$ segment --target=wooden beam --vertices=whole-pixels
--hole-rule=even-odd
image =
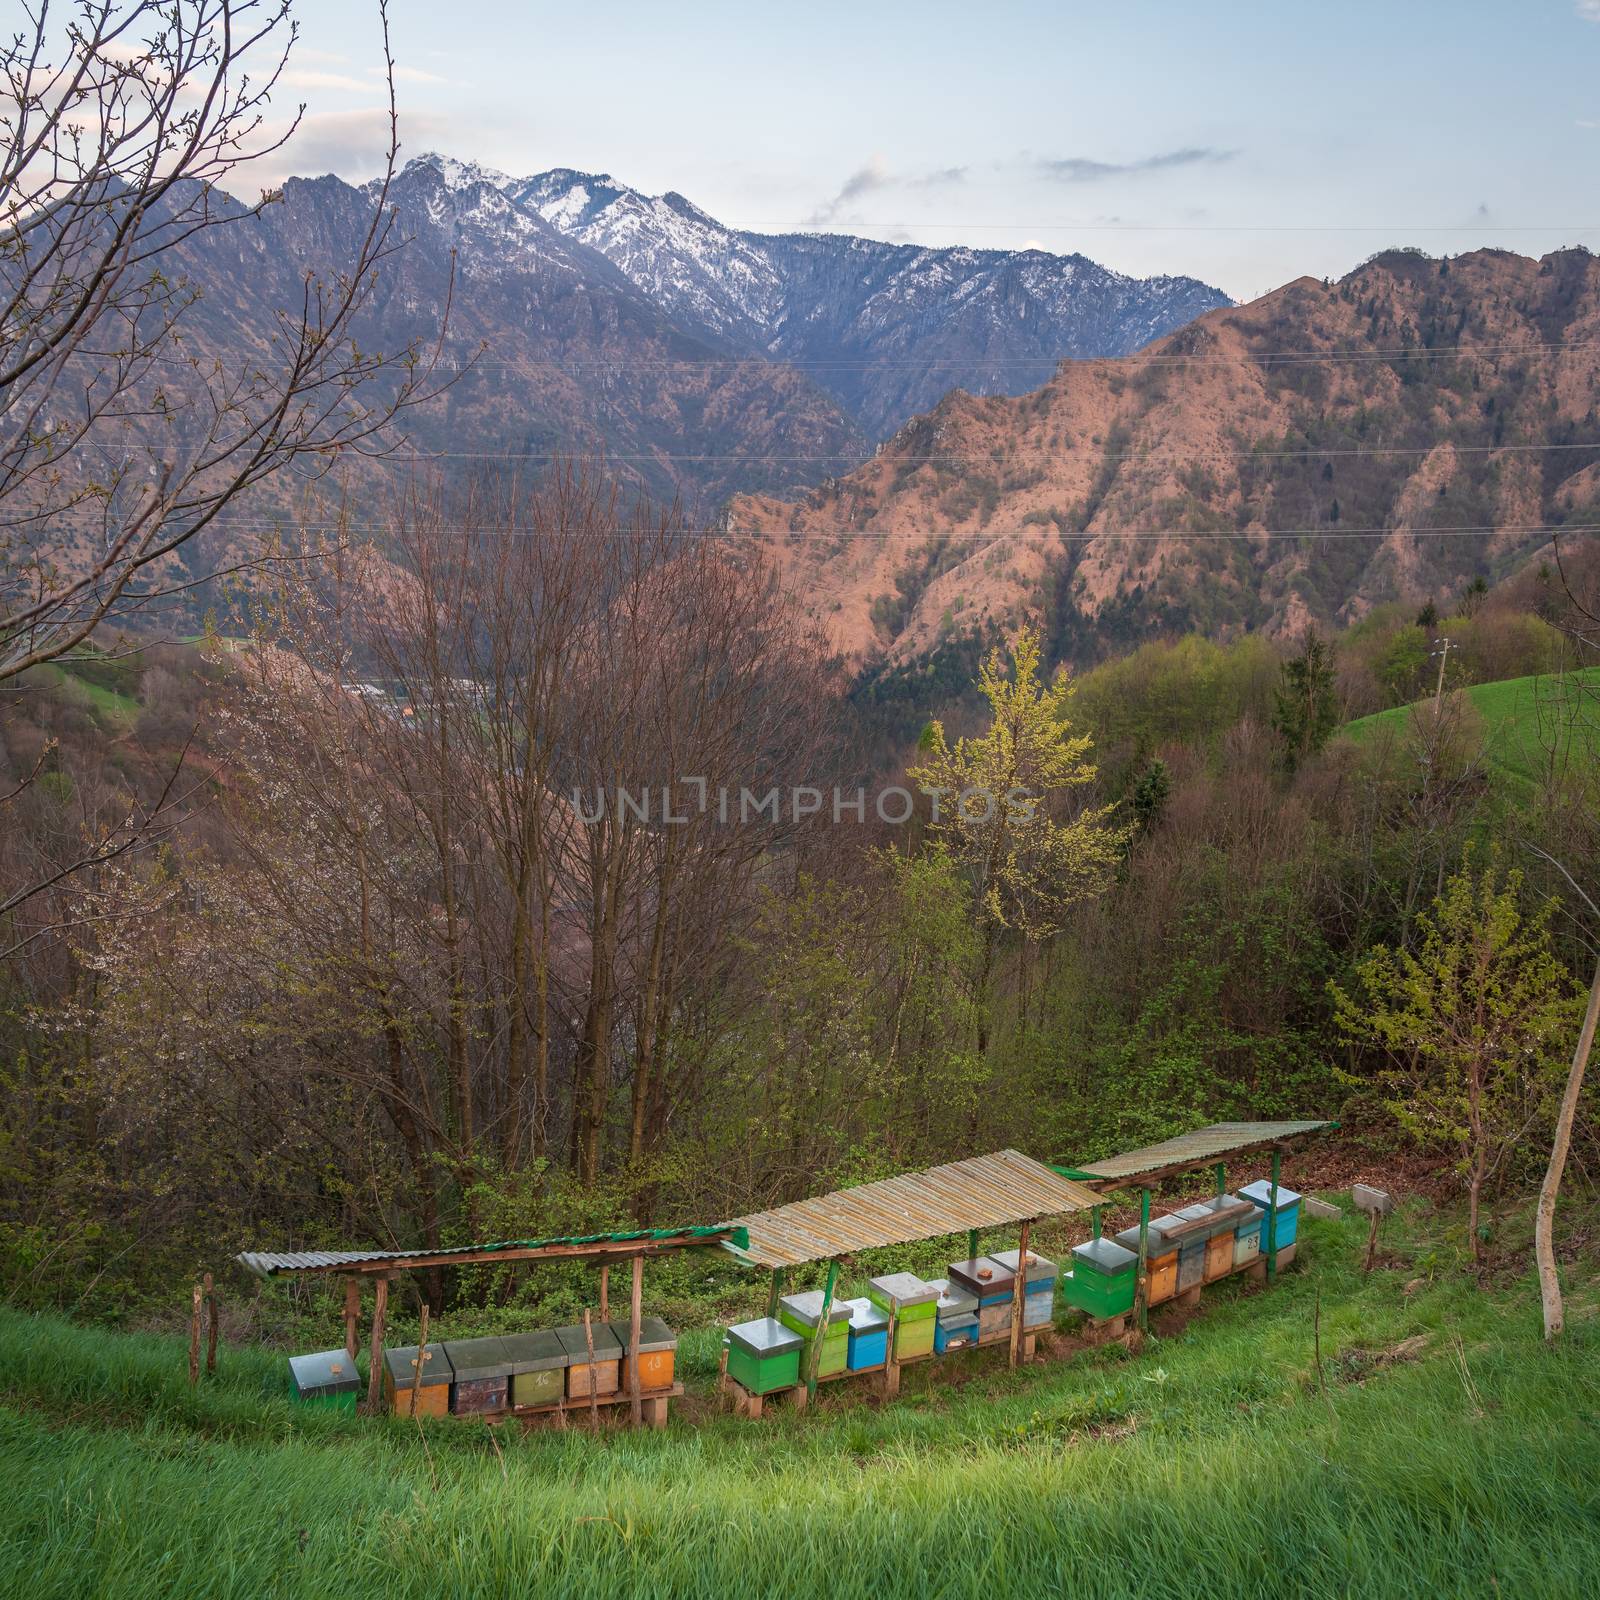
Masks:
[[[1148,1264],[1149,1258],[1149,1230],[1151,1206],[1151,1189],[1144,1186],[1141,1190],[1141,1207],[1136,1289],[1137,1295],[1138,1325],[1141,1332],[1148,1331],[1149,1289]]]
[[[371,1328],[371,1339],[369,1361],[369,1380],[367,1401],[369,1410],[377,1411],[381,1390],[385,1325],[389,1280],[381,1276],[376,1283],[375,1303]]]
[[[209,1375],[216,1371],[219,1315],[217,1297],[212,1273],[208,1271],[204,1274],[203,1283],[208,1315],[207,1344],[205,1369]]]
[[[414,1376],[410,1399],[410,1416],[416,1418],[424,1366],[427,1354],[429,1321],[429,1303],[424,1299],[421,1308],[419,1335],[419,1342],[413,1362]]]
[[[602,1263],[599,1270],[599,1316],[602,1321],[609,1320],[609,1264]]]
[[[392,1256],[368,1262],[337,1262],[299,1267],[282,1267],[269,1276],[349,1274],[365,1277],[383,1277],[400,1271],[434,1267],[463,1267],[510,1261],[627,1259],[635,1255],[654,1256],[680,1249],[710,1247],[733,1238],[731,1229],[704,1236],[662,1241],[527,1247],[511,1247],[473,1252],[424,1252]]]
[[[638,1347],[641,1335],[643,1256],[635,1256],[632,1262],[632,1275],[630,1301],[630,1327],[628,1353],[628,1378],[631,1396],[632,1422],[636,1428],[641,1424],[643,1408],[640,1387]]]
[[[1276,1219],[1281,1162],[1281,1147],[1275,1147],[1272,1153],[1269,1204],[1267,1223],[1267,1242],[1268,1256],[1266,1272],[1269,1283],[1276,1282]]]
[[[191,1386],[198,1384],[202,1301],[203,1289],[201,1283],[197,1282],[193,1285],[192,1298],[191,1328],[188,1370],[188,1380]]]

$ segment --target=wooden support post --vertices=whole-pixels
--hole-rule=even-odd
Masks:
[[[1269,1284],[1276,1281],[1276,1229],[1279,1183],[1281,1168],[1281,1148],[1274,1147],[1271,1159],[1271,1174],[1267,1223],[1267,1276]]]
[[[977,1229],[969,1230],[968,1243],[969,1259],[977,1259],[979,1234]]]
[[[1374,1208],[1371,1214],[1368,1240],[1363,1272],[1370,1273],[1374,1266],[1379,1237],[1382,1213]]]
[[[640,1392],[639,1361],[638,1347],[641,1335],[643,1254],[633,1257],[632,1264],[629,1343],[627,1355],[629,1388],[631,1393],[632,1424],[637,1428],[643,1420],[643,1410]]]
[[[1018,1267],[1013,1289],[1013,1299],[1008,1359],[1010,1367],[1018,1366],[1022,1334],[1022,1325],[1025,1312],[1026,1278],[1029,1255],[1028,1249],[1031,1221],[1026,1220],[1021,1223],[1018,1254]]]
[[[884,1398],[888,1400],[897,1397],[899,1391],[901,1371],[895,1352],[898,1324],[897,1311],[891,1306],[889,1314],[883,1387]]]
[[[412,1363],[414,1375],[410,1396],[409,1415],[416,1418],[422,1378],[427,1352],[429,1321],[429,1303],[424,1299],[421,1308],[419,1335],[419,1343]]]
[[[360,1279],[351,1275],[345,1279],[344,1309],[343,1314],[345,1325],[345,1347],[348,1358],[354,1363],[359,1347],[359,1333],[358,1328],[361,1300]]]
[[[1148,1331],[1149,1293],[1148,1263],[1149,1257],[1149,1230],[1151,1206],[1151,1190],[1144,1186],[1141,1190],[1141,1207],[1136,1288],[1137,1299],[1138,1325],[1141,1334]]]
[[[206,1271],[203,1281],[208,1314],[206,1369],[208,1375],[216,1372],[219,1315],[217,1297],[212,1273]]]
[[[1225,1164],[1218,1162],[1213,1169],[1216,1183],[1216,1195],[1220,1198],[1226,1191],[1226,1171]]]
[[[783,1269],[774,1267],[772,1274],[772,1279],[766,1314],[768,1318],[776,1318],[785,1274]]]
[[[379,1404],[382,1379],[385,1325],[389,1279],[379,1276],[375,1285],[375,1302],[371,1328],[371,1340],[369,1362],[369,1379],[367,1401],[370,1410],[376,1411]]]
[[[1091,1217],[1092,1239],[1097,1240],[1102,1237],[1102,1207],[1096,1206],[1091,1209]]]
[[[609,1320],[608,1282],[609,1278],[609,1264],[603,1262],[600,1268],[599,1295],[599,1316],[602,1321]]]
[[[189,1354],[188,1379],[191,1386],[196,1385],[198,1381],[202,1299],[203,1289],[198,1281],[193,1287],[192,1298],[191,1331]]]
[[[823,1342],[826,1336],[838,1271],[838,1259],[830,1261],[821,1311],[817,1328],[814,1334],[807,1367],[806,1390],[808,1400],[815,1396]]]

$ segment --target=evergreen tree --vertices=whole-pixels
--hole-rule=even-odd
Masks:
[[[1340,722],[1331,652],[1314,629],[1307,632],[1301,654],[1283,663],[1279,687],[1276,692],[1272,724],[1282,744],[1280,756],[1286,770],[1292,772],[1324,746]]]
[[[1137,781],[1132,794],[1132,806],[1139,831],[1147,830],[1160,815],[1166,804],[1171,792],[1170,774],[1164,762],[1155,758]]]

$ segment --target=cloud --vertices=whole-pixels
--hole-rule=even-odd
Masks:
[[[1590,130],[1600,129],[1600,120],[1580,118],[1575,120],[1575,126],[1581,129]]]
[[[1189,166],[1219,164],[1232,160],[1238,151],[1209,147],[1185,147],[1148,156],[1129,162],[1109,162],[1079,157],[1065,158],[1042,158],[1037,163],[1037,169],[1046,176],[1060,182],[1071,184],[1089,183],[1120,176],[1131,176]]]
[[[243,198],[255,198],[252,187],[271,188],[279,186],[291,175],[310,177],[333,173],[354,184],[382,175],[390,131],[388,107],[373,106],[305,115],[287,145],[243,166],[231,189]],[[401,110],[399,121],[402,166],[408,153],[438,145],[459,134],[451,119]],[[285,130],[281,126],[275,130],[263,129],[263,133],[276,138]]]
[[[392,71],[396,82],[424,84],[448,84],[450,80],[437,74],[431,73],[421,69],[397,64]],[[380,67],[368,67],[368,72],[370,77],[382,79],[386,72]]]
[[[296,69],[285,69],[280,81],[286,87],[297,89],[325,89],[370,94],[372,85],[349,75],[317,70],[307,71]]]
[[[923,189],[960,183],[965,180],[968,169],[964,166],[935,169],[920,173],[898,174],[893,172],[882,155],[874,154],[867,163],[850,175],[832,198],[817,208],[808,220],[816,225],[838,220],[842,212],[855,201],[875,192],[893,189]]]
[[[1589,22],[1600,24],[1600,0],[1576,0],[1575,9],[1578,17]]]

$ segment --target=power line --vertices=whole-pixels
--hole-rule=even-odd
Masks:
[[[983,463],[997,465],[1037,459],[1053,460],[1079,453],[1092,454],[1097,462],[1192,461],[1333,458],[1427,454],[1436,449],[1450,449],[1458,455],[1600,450],[1600,441],[1466,446],[1438,439],[1431,444],[1321,448],[1310,445],[1295,449],[1269,450],[1202,450],[1181,456],[1161,451],[1101,454],[1093,446],[1077,445],[1009,452],[1000,456],[986,453],[914,455],[883,451],[866,454],[847,452],[785,455],[769,454],[704,454],[661,452],[552,451],[548,452],[462,451],[395,452],[371,458],[385,463],[400,464],[450,459],[487,459],[512,461],[579,462],[670,461],[696,463],[775,464],[846,462],[859,466],[881,461],[893,464]]]
[[[620,526],[551,528],[514,524],[449,525],[449,532],[496,536],[655,538],[665,536],[749,541],[764,540],[837,543],[840,539],[935,542],[1075,543],[1156,541],[1257,543],[1292,538],[1325,540],[1513,536],[1600,533],[1600,524],[1461,525],[1421,528],[1371,527],[1312,527],[1227,531],[1175,529],[1125,529],[1069,532],[1037,525],[1001,530],[874,529],[837,526],[818,529],[742,528],[719,524],[674,528],[652,525],[638,529]],[[243,534],[281,533],[289,529],[304,533],[394,533],[412,524],[397,520],[307,523],[288,518],[278,522],[212,522],[208,528]]]

